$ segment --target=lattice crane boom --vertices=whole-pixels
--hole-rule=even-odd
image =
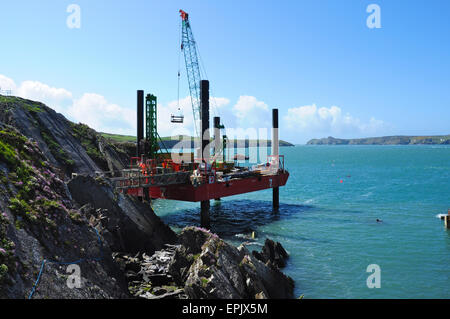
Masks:
[[[200,68],[198,58],[198,52],[188,17],[188,14],[182,10],[180,10],[182,21],[181,49],[184,53],[185,63],[191,99],[193,114],[195,134],[200,137],[199,121],[201,120],[200,93],[200,82],[201,78],[200,73]]]

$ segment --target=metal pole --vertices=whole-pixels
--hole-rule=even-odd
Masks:
[[[276,164],[278,167],[279,159],[278,160],[279,152],[279,142],[278,129],[279,125],[278,120],[278,109],[273,109],[272,116],[272,121],[273,125],[272,132],[272,155],[276,157],[272,157],[272,158],[275,162],[276,159]],[[279,206],[279,187],[274,187],[273,190],[273,208],[278,210]]]
[[[205,80],[201,80],[200,83],[201,110],[201,131],[202,149],[202,160],[209,164],[210,154],[210,150],[209,146],[210,140],[210,132],[209,109],[209,81]]]
[[[278,131],[279,127],[278,116],[278,109],[273,109],[272,112],[272,121],[273,125],[272,132],[272,155],[277,156],[279,155],[279,136]]]
[[[245,162],[247,167],[249,166],[250,150],[250,138],[246,138],[244,144],[245,149],[244,156]]]
[[[143,122],[144,116],[144,91],[142,90],[138,90],[137,93],[137,146],[136,151],[137,157],[140,157],[141,155],[140,143],[144,137],[144,126]]]
[[[206,171],[208,171],[207,167],[209,163],[210,159],[210,150],[209,146],[210,140],[210,135],[209,128],[210,130],[209,113],[209,81],[205,80],[200,80],[201,116],[201,144],[202,156],[201,154],[202,161],[206,167]],[[201,226],[206,228],[210,228],[210,201],[206,200],[201,202]],[[208,180],[208,175],[206,177]],[[209,181],[205,181],[208,183]]]
[[[219,154],[221,146],[220,127],[220,117],[214,117],[214,154],[216,159],[218,158],[217,155],[218,154]]]
[[[214,117],[214,158],[217,160],[215,161],[219,160],[218,154],[220,153],[222,145],[221,145],[220,126],[220,117]],[[215,201],[220,201],[220,198],[216,198]],[[222,151],[224,151],[224,148],[222,148]]]

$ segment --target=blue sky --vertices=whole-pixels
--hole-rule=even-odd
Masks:
[[[270,124],[270,108],[280,108],[281,137],[296,143],[304,143],[313,137],[361,137],[398,134],[410,135],[450,134],[450,19],[450,1],[325,1],[143,1],[57,0],[29,1],[16,0],[1,2],[0,25],[2,37],[0,55],[0,88],[13,90],[15,95],[41,100],[73,120],[86,123],[100,131],[134,134],[136,89],[143,89],[158,96],[160,108],[158,123],[162,136],[182,128],[170,124],[168,118],[177,108],[177,79],[180,25],[179,8],[187,11],[211,85],[219,113],[228,127],[258,127]],[[192,130],[192,113],[188,98],[187,81],[182,62],[181,103],[186,120],[186,129]],[[74,3],[81,7],[81,29],[69,29],[66,24],[68,5]],[[368,4],[378,4],[381,10],[381,29],[369,29],[366,24]]]

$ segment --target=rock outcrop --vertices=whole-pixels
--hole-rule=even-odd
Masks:
[[[129,163],[129,154],[117,144],[111,143],[96,132],[85,125],[72,123],[61,114],[41,103],[16,97],[10,97],[0,96],[0,122],[13,126],[24,136],[37,142],[39,147],[51,164],[61,169],[63,176],[70,177],[72,172],[93,175],[98,171],[116,171],[121,169]]]
[[[286,265],[286,261],[288,257],[288,254],[279,242],[275,242],[270,239],[266,239],[266,240],[261,253],[254,251],[252,252],[253,256],[264,263],[268,263],[269,262],[275,265],[280,268],[282,268]]]
[[[126,275],[112,257],[113,252],[140,253],[152,254],[167,243],[175,242],[177,238],[174,232],[155,215],[149,206],[130,197],[115,193],[112,187],[105,179],[79,175],[67,184],[59,178],[61,169],[51,164],[39,147],[38,143],[24,136],[14,128],[0,122],[0,298],[28,298],[37,280],[39,281],[32,298],[126,298],[130,297]],[[80,269],[81,287],[73,290],[67,286],[68,272],[67,266],[72,263],[78,265]],[[42,265],[42,274],[39,276]]]
[[[84,209],[86,219],[97,219],[105,230],[115,238],[114,247],[113,251],[132,253],[143,252],[150,254],[159,249],[163,248],[165,244],[174,244],[177,240],[176,234],[154,214],[148,203],[143,203],[135,198],[115,191],[108,180],[101,177],[95,178],[88,176],[83,176],[79,175],[68,182],[68,187],[74,201],[81,206],[85,205],[89,205],[87,209]]]
[[[129,296],[125,278],[111,257],[113,245],[100,233],[100,242],[94,229],[83,217],[75,202],[73,202],[66,184],[59,177],[59,170],[50,164],[36,142],[31,141],[19,133],[16,129],[0,123],[0,270],[0,298],[28,298],[36,280],[40,278],[38,288],[32,297],[41,298],[125,298]],[[81,288],[70,289],[67,284],[67,266],[60,263],[75,263],[80,266],[81,276]],[[38,277],[44,259],[47,261],[42,269],[42,275]]]
[[[183,279],[187,277],[184,288],[187,295],[191,298],[218,298],[222,299],[239,298],[292,298],[293,294],[294,283],[292,279],[281,272],[279,268],[270,263],[265,264],[253,256],[243,244],[237,248],[225,242],[216,235],[198,227],[187,227],[180,234],[180,258],[184,259],[184,262],[177,261],[181,265],[190,265],[186,272],[187,267],[182,267],[176,272],[177,267],[173,267],[174,277]]]
[[[189,298],[194,299],[256,299],[277,298],[284,299],[293,297],[294,282],[291,278],[283,274],[271,259],[264,263],[252,255],[244,245],[234,247],[208,231],[197,227],[185,227],[178,237],[178,245],[168,245],[151,256],[138,254],[134,256],[118,254],[114,258],[121,266],[128,280],[130,292],[133,296],[148,299],[176,298],[181,299]],[[275,247],[278,252],[285,252],[280,243],[272,245],[273,241],[267,240],[269,247]],[[265,251],[260,254],[265,257]]]
[[[138,254],[133,257],[119,254],[113,257],[121,266],[127,278],[129,285],[129,291],[134,297],[138,297],[146,299],[186,299],[187,297],[184,291],[183,285],[177,284],[171,273],[171,264],[173,263],[178,246],[172,245],[166,245],[165,249],[155,252],[151,257],[144,253],[143,255]]]

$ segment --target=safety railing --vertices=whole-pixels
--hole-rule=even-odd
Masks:
[[[279,172],[279,171],[284,172],[285,170],[285,168],[284,155],[268,155],[267,158],[267,162],[268,166],[272,171]]]
[[[138,169],[123,169],[123,177],[113,178],[111,180],[114,184],[115,188],[120,189],[140,188],[145,187],[166,186],[164,185],[182,184],[187,183],[190,172],[179,172],[159,174],[145,175]]]

